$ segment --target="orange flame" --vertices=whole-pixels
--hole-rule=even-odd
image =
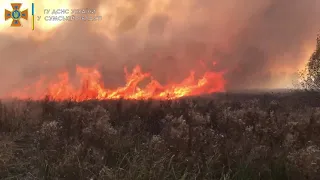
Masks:
[[[136,66],[130,75],[125,68],[126,85],[115,89],[105,89],[100,72],[94,68],[86,68],[78,66],[76,67],[77,76],[80,80],[80,89],[70,82],[69,74],[65,72],[58,74],[56,81],[49,81],[45,78],[41,77],[39,81],[23,89],[22,91],[10,93],[9,97],[13,97],[23,99],[29,98],[37,100],[45,98],[47,96],[55,100],[59,101],[68,99],[72,99],[76,101],[81,101],[93,99],[103,100],[106,99],[118,99],[122,98],[127,99],[174,99],[186,96],[191,96],[215,92],[220,92],[224,91],[225,81],[221,72],[206,72],[201,79],[195,80],[195,72],[191,72],[189,76],[180,83],[173,83],[163,86],[148,73],[144,73],[139,66]],[[139,83],[147,79],[151,81],[143,88],[139,87]],[[49,82],[48,85],[44,85],[45,81]]]

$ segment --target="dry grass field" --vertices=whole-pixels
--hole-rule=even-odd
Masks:
[[[161,101],[149,100],[134,101],[120,100],[75,102],[71,101],[57,102],[48,99],[41,101],[2,101],[0,107],[0,179],[124,179],[179,179],[255,180],[296,179],[320,179],[320,97],[318,93],[294,92],[293,93],[217,94],[210,97],[198,97],[175,100]]]

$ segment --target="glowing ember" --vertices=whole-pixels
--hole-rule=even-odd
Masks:
[[[194,72],[190,73],[189,77],[185,78],[181,83],[162,85],[156,80],[154,80],[150,73],[143,73],[140,67],[136,66],[130,74],[125,68],[126,82],[125,86],[114,89],[108,89],[104,86],[100,72],[94,68],[86,68],[78,66],[77,69],[77,77],[80,81],[80,86],[76,86],[70,82],[69,75],[67,72],[60,73],[55,81],[51,81],[43,77],[37,82],[25,88],[21,91],[14,92],[9,94],[9,97],[13,97],[23,99],[29,98],[34,99],[42,99],[47,96],[55,100],[61,100],[72,99],[77,101],[81,101],[93,99],[103,100],[104,99],[117,99],[121,98],[128,99],[174,99],[186,96],[190,96],[224,91],[225,81],[223,77],[223,73],[215,72],[206,72],[201,79],[195,80]],[[151,81],[144,87],[139,87],[139,83],[147,78]],[[50,82],[47,84],[43,82]]]

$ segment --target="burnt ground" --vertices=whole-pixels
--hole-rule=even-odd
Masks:
[[[124,100],[108,101],[89,101],[77,103],[72,101],[56,102],[48,99],[41,101],[26,100],[2,101],[0,107],[0,179],[131,179],[215,179],[219,180],[292,179],[302,180],[307,179],[320,179],[320,94],[315,92],[278,92],[250,92],[224,93],[205,96],[188,98],[171,101],[128,101]]]

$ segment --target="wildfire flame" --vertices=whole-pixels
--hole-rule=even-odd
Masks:
[[[60,101],[70,99],[77,101],[81,101],[93,99],[101,100],[110,99],[175,99],[187,96],[191,96],[216,92],[220,92],[224,91],[225,82],[222,72],[206,72],[200,79],[196,80],[194,71],[189,73],[191,74],[180,83],[171,83],[166,85],[162,85],[152,77],[150,73],[143,73],[140,66],[136,66],[130,74],[125,68],[125,73],[126,83],[123,87],[119,87],[114,89],[108,89],[104,86],[100,72],[95,68],[86,68],[77,66],[76,69],[78,79],[80,83],[79,87],[70,82],[70,76],[68,72],[59,73],[56,80],[50,80],[45,77],[41,77],[37,82],[30,85],[22,90],[10,93],[8,97],[23,99],[32,99],[37,100],[49,97],[55,100]],[[145,80],[149,80],[148,84],[142,88],[138,85]]]

